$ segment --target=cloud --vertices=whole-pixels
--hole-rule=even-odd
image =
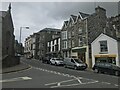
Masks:
[[[109,16],[113,16],[117,14],[117,2],[96,2],[98,3],[92,2],[12,2],[12,15],[15,29],[15,33],[16,39],[20,40],[19,39],[19,30],[21,26],[29,26],[30,28],[30,30],[29,31],[24,29],[22,31],[22,42],[24,42],[25,38],[31,34],[35,32],[37,32],[42,29],[47,27],[56,28],[61,28],[64,20],[68,20],[71,14],[78,15],[78,13],[79,11],[84,12],[90,14],[94,13],[95,11],[95,6],[99,5],[106,9],[107,11],[107,15]],[[2,6],[3,8],[1,9],[6,10],[8,6],[8,3],[3,3]]]

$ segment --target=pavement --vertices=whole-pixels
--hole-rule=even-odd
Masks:
[[[17,72],[23,70],[29,69],[30,67],[30,66],[24,63],[20,62],[20,64],[15,66],[2,69],[2,71],[0,68],[0,74],[10,73],[13,72]]]

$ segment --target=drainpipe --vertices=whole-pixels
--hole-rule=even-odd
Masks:
[[[88,68],[90,68],[90,64],[89,55],[89,51],[88,38],[88,26],[87,17],[86,20],[86,62],[88,66]]]

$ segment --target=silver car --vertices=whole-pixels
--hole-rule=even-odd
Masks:
[[[55,66],[59,65],[63,65],[63,60],[60,58],[51,58],[50,60],[50,64],[57,65]]]
[[[82,62],[80,59],[72,58],[65,58],[64,61],[64,67],[68,67],[76,69],[80,69],[85,70],[87,68],[87,64]]]

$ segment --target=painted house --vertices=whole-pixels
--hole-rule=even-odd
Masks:
[[[103,33],[101,34],[91,43],[92,51],[92,66],[97,62],[105,62],[112,63],[118,66],[120,66],[120,38],[119,40],[116,38],[110,36],[106,34]]]

